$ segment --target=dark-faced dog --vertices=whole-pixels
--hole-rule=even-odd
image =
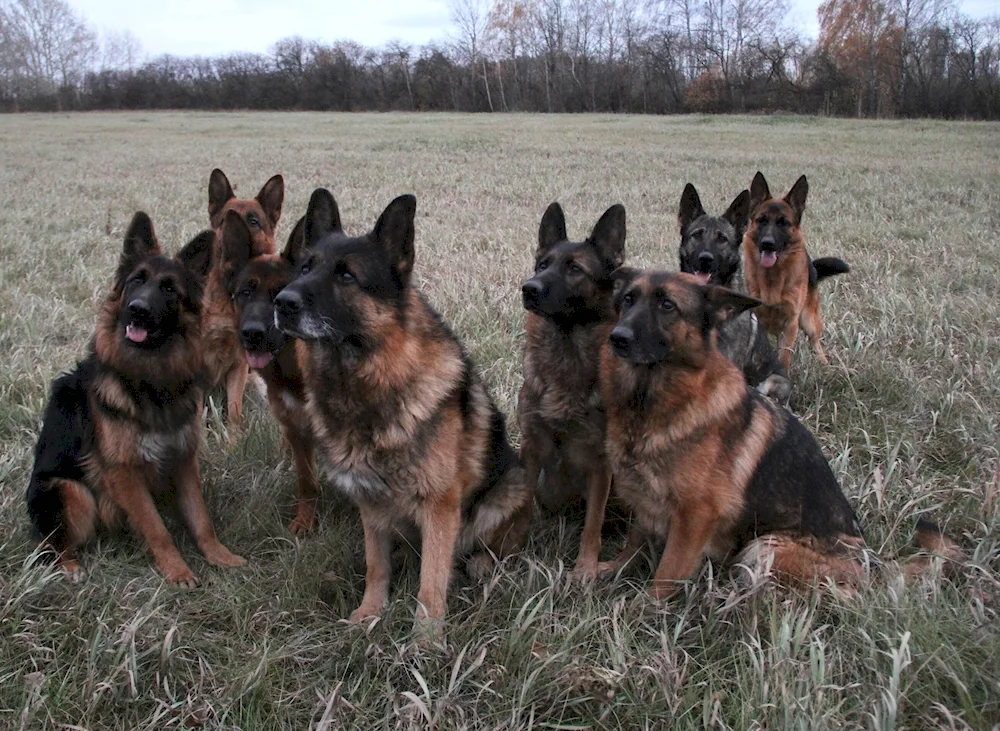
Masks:
[[[455,557],[475,553],[470,568],[483,569],[493,555],[502,557],[521,546],[530,521],[531,501],[517,457],[507,441],[505,422],[455,336],[411,283],[414,255],[415,197],[404,194],[390,203],[369,233],[355,238],[344,234],[337,205],[328,191],[318,188],[311,198],[303,227],[307,254],[298,277],[275,298],[278,325],[292,337],[299,338],[308,408],[317,438],[319,462],[329,479],[358,506],[364,530],[367,571],[363,600],[350,617],[355,622],[380,613],[388,597],[392,537],[418,535],[422,544],[418,621],[443,619],[449,579]]]
[[[783,199],[772,198],[763,174],[757,171],[751,186],[751,220],[743,240],[744,265],[748,292],[765,304],[757,310],[757,316],[768,331],[778,338],[779,357],[787,371],[790,367],[792,352],[800,324],[812,343],[818,357],[824,363],[828,362],[821,343],[822,329],[818,283],[825,278],[848,272],[850,267],[837,257],[811,260],[806,250],[801,224],[808,191],[808,181],[803,174]]]
[[[773,557],[772,569],[780,576],[808,584],[825,577],[852,589],[865,575],[860,553],[864,546],[861,528],[815,438],[787,411],[748,387],[737,368],[717,350],[717,330],[726,320],[759,304],[758,300],[722,287],[701,285],[692,275],[622,269],[615,275],[622,280],[615,301],[619,318],[601,355],[601,382],[607,414],[607,449],[618,497],[631,508],[642,531],[667,542],[650,591],[656,598],[668,595],[693,574],[704,554],[721,561],[741,553]],[[917,535],[929,550],[957,547],[936,530],[924,528]]]
[[[154,561],[169,582],[189,587],[197,581],[179,554],[157,510],[154,498],[177,507],[201,552],[212,565],[237,566],[245,562],[220,544],[203,501],[197,460],[202,408],[202,344],[200,320],[203,282],[210,266],[214,235],[210,230],[200,234],[171,259],[162,254],[148,215],[136,213],[128,230],[111,293],[102,307],[88,355],[73,370],[54,381],[37,446],[34,465],[27,492],[28,510],[39,538],[58,553],[60,564],[72,580],[82,574],[76,551],[93,537],[98,523],[113,527],[124,515],[152,552]]]
[[[601,524],[612,481],[604,453],[605,424],[598,377],[599,353],[615,320],[611,302],[613,286],[611,274],[623,262],[626,233],[625,209],[619,204],[606,210],[586,241],[568,242],[564,213],[557,202],[545,211],[539,230],[534,274],[522,287],[524,306],[528,310],[524,356],[524,382],[519,393],[518,415],[522,438],[521,455],[526,483],[544,510],[557,511],[574,499],[585,498],[587,502],[585,525],[575,571],[578,578],[592,579],[597,575],[601,535]]]
[[[226,290],[221,271],[223,260],[220,246],[224,236],[225,223],[230,212],[235,213],[243,222],[249,232],[254,256],[275,253],[275,230],[281,215],[284,193],[284,183],[281,175],[276,175],[267,181],[254,199],[237,199],[225,173],[215,168],[210,175],[208,194],[208,210],[211,224],[217,235],[217,244],[213,267],[206,286],[203,320],[203,333],[205,345],[205,362],[209,387],[225,384],[227,421],[234,430],[230,435],[231,440],[242,425],[243,399],[248,373],[248,366],[234,324],[236,317],[233,302]]]
[[[274,300],[282,289],[296,278],[305,253],[303,237],[304,218],[299,220],[281,254],[261,254],[255,256],[251,233],[238,213],[231,211],[227,215],[222,243],[222,276],[235,308],[235,327],[250,368],[261,375],[266,385],[269,404],[292,451],[297,474],[298,494],[296,514],[289,527],[293,534],[303,535],[315,529],[320,490],[314,464],[315,440],[306,409],[306,391],[295,342],[276,326]]]
[[[741,245],[749,214],[750,194],[746,189],[735,198],[722,216],[711,216],[704,210],[696,188],[688,182],[681,196],[678,217],[681,240],[679,250],[680,270],[694,275],[701,283],[733,288],[740,282]],[[718,342],[720,351],[740,368],[749,384],[782,404],[787,404],[792,388],[786,369],[779,360],[765,328],[760,327],[757,317],[752,311],[729,319],[719,331]]]

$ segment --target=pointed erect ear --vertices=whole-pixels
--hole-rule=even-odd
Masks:
[[[209,202],[208,205],[208,211],[212,225],[215,226],[221,225],[221,220],[217,221],[215,220],[228,200],[234,197],[234,192],[227,177],[220,169],[216,168],[211,172],[210,177],[208,191]]]
[[[304,258],[305,250],[304,237],[305,215],[298,220],[289,237],[281,256],[292,264],[296,264]]]
[[[123,248],[119,263],[119,268],[129,271],[145,258],[162,253],[156,237],[151,219],[145,212],[140,211],[135,213],[125,235]]]
[[[196,236],[177,254],[176,259],[189,271],[193,274],[198,281],[203,281],[207,276],[212,264],[212,254],[216,239],[214,230],[205,230]]]
[[[641,270],[636,268],[623,266],[618,268],[610,275],[613,283],[613,301],[616,309],[618,309],[619,304],[618,300],[620,295],[624,290],[635,278],[639,274]]]
[[[414,242],[415,236],[414,221],[416,209],[416,198],[412,195],[406,194],[398,197],[391,202],[380,216],[373,231],[373,238],[386,254],[403,287],[407,285],[414,262]]]
[[[626,214],[624,206],[620,204],[614,204],[604,213],[595,226],[590,236],[589,240],[595,247],[605,263],[607,270],[613,270],[621,266],[625,257],[624,251],[626,236]]]
[[[806,176],[802,175],[795,183],[784,199],[794,211],[796,219],[794,224],[798,225],[801,224],[802,216],[804,212],[808,190],[808,182]]]
[[[223,281],[228,292],[236,274],[249,262],[253,255],[253,245],[250,232],[243,218],[237,211],[229,210],[225,218],[222,231],[221,250],[221,264],[223,276]]]
[[[323,188],[317,188],[312,193],[304,219],[303,230],[303,239],[306,247],[310,246],[327,234],[336,231],[342,231],[339,209],[335,200],[331,193]]]
[[[542,217],[538,234],[538,248],[536,252],[536,256],[556,244],[567,240],[567,233],[564,213],[559,203],[553,202],[548,207]]]
[[[750,189],[750,212],[753,213],[763,202],[771,197],[767,182],[762,173],[758,171],[753,178]]]
[[[284,195],[284,184],[283,177],[279,174],[269,179],[262,188],[256,198],[274,228],[280,220]]]
[[[723,216],[734,228],[737,234],[733,243],[735,246],[739,246],[744,232],[747,226],[750,210],[750,194],[748,190],[743,190],[733,201]]]
[[[727,288],[713,285],[704,286],[706,312],[712,327],[718,327],[727,321],[747,310],[762,304],[760,300],[754,298]]]
[[[678,214],[678,220],[681,236],[683,236],[686,228],[692,221],[705,214],[698,192],[693,184],[687,183],[683,191],[681,196]]]

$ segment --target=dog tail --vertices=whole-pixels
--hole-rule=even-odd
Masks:
[[[835,257],[825,257],[819,259],[813,260],[812,264],[816,272],[816,283],[826,278],[850,272],[850,266],[844,261]]]
[[[953,573],[955,567],[966,560],[966,555],[957,542],[943,532],[934,522],[921,518],[916,525],[916,541],[924,554],[910,558],[905,565],[905,571],[908,578],[916,577],[928,572],[933,566],[935,559],[941,559],[942,572],[945,576]]]

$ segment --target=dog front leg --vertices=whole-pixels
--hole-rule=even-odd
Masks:
[[[428,624],[440,623],[446,615],[448,585],[453,565],[455,550],[461,526],[461,504],[458,496],[449,494],[426,506],[421,528],[421,559],[420,586],[417,599],[420,605],[417,610],[417,622]]]
[[[376,520],[374,510],[363,505],[358,505],[364,533],[366,568],[365,588],[361,604],[350,616],[349,621],[354,624],[369,618],[380,615],[388,599],[388,590],[391,577],[391,535]]]
[[[715,532],[718,524],[718,516],[709,506],[697,505],[695,506],[681,506],[672,517],[665,550],[654,576],[649,592],[654,599],[661,599],[671,595],[680,587],[680,582],[689,578],[697,567],[708,541]]]
[[[241,566],[246,563],[245,559],[229,551],[218,539],[214,526],[203,500],[200,476],[196,453],[192,451],[191,455],[179,467],[175,479],[178,507],[187,527],[201,552],[209,563],[216,566],[231,567]]]
[[[585,520],[578,557],[573,574],[574,579],[582,581],[592,581],[597,577],[599,556],[601,545],[601,531],[603,524],[607,501],[610,493],[612,480],[610,469],[603,463],[600,468],[593,471],[589,479]]]

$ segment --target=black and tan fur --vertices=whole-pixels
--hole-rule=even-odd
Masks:
[[[415,197],[404,194],[390,203],[369,233],[355,238],[344,234],[337,205],[326,189],[313,192],[303,227],[307,254],[299,277],[275,298],[278,325],[299,342],[309,414],[317,437],[317,458],[326,476],[358,506],[364,530],[367,569],[364,599],[350,617],[353,622],[380,614],[389,594],[391,542],[395,536],[420,536],[421,562],[418,620],[440,621],[446,613],[447,587],[455,558],[472,553],[472,566],[480,568],[489,563],[489,554],[504,556],[522,545],[530,519],[531,502],[517,458],[507,440],[505,422],[457,339],[411,283],[414,255]]]
[[[282,253],[254,255],[251,233],[238,213],[232,211],[227,214],[222,243],[222,278],[234,305],[235,327],[250,366],[265,382],[270,409],[279,422],[294,459],[298,485],[297,510],[289,528],[295,535],[304,535],[315,530],[320,490],[315,467],[315,441],[306,407],[305,385],[294,340],[286,336],[276,325],[274,299],[283,288],[295,279],[305,254],[303,239],[304,217],[298,221]]]
[[[833,257],[811,260],[807,252],[801,224],[808,192],[808,181],[803,174],[783,199],[772,198],[764,175],[757,171],[751,185],[751,213],[749,226],[743,238],[744,264],[747,292],[764,303],[755,311],[761,322],[770,333],[778,338],[779,357],[786,370],[790,369],[791,357],[800,324],[810,340],[821,363],[828,363],[821,341],[823,331],[818,284],[823,279],[851,271],[844,261]]]
[[[147,214],[136,213],[127,232],[112,290],[101,308],[95,334],[85,359],[53,383],[27,492],[28,510],[39,537],[58,554],[63,569],[74,580],[83,573],[76,552],[93,537],[99,524],[114,526],[124,516],[150,549],[157,566],[169,582],[190,587],[197,581],[177,550],[157,510],[156,500],[177,508],[201,552],[213,565],[236,566],[245,562],[220,544],[202,498],[197,453],[200,438],[203,358],[200,320],[203,282],[210,265],[215,234],[207,230],[186,245],[174,259],[163,256]]]
[[[223,280],[221,247],[227,215],[232,211],[240,217],[250,234],[254,256],[275,253],[275,231],[281,215],[284,196],[284,182],[281,175],[275,175],[266,182],[254,199],[241,199],[236,197],[228,179],[220,169],[214,169],[210,176],[208,191],[208,211],[211,225],[217,236],[214,263],[206,284],[203,314],[203,330],[206,373],[209,387],[224,385],[226,393],[226,412],[232,439],[243,424],[243,397],[248,376],[248,366],[234,326],[235,316],[234,306]]]
[[[619,317],[601,357],[601,380],[607,414],[607,449],[618,497],[631,508],[635,521],[646,534],[667,542],[650,590],[656,598],[668,595],[695,572],[703,554],[721,561],[736,556],[773,557],[772,569],[781,577],[808,584],[824,578],[853,589],[864,577],[862,530],[815,438],[787,411],[748,387],[737,368],[717,350],[717,329],[725,320],[759,304],[757,300],[721,287],[703,286],[692,275],[619,270],[622,285],[615,301]],[[957,551],[955,544],[927,524],[917,533],[925,549]]]
[[[611,207],[601,217],[586,241],[568,242],[565,218],[559,203],[551,203],[540,222],[534,274],[522,287],[523,303],[528,312],[523,363],[524,381],[519,393],[518,416],[521,433],[521,457],[526,483],[542,508],[550,512],[559,511],[572,501],[587,500],[585,524],[575,571],[577,578],[592,579],[598,574],[598,558],[601,542],[601,523],[612,481],[604,453],[605,419],[598,377],[599,353],[614,322],[612,272],[623,263],[626,234],[625,208],[619,204]]]

